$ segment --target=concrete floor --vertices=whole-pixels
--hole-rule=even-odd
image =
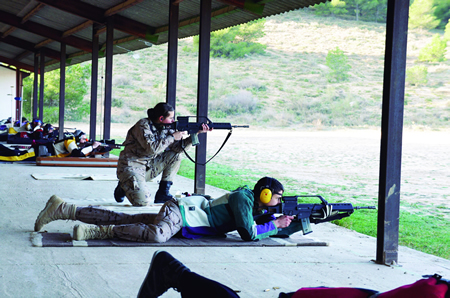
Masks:
[[[122,247],[82,247],[52,248],[32,247],[30,237],[36,217],[51,195],[56,194],[63,198],[114,200],[112,194],[117,181],[82,181],[36,180],[30,176],[35,173],[115,174],[115,168],[46,167],[27,164],[0,164],[0,265],[0,297],[135,297],[146,274],[155,248],[149,247],[126,248]],[[372,262],[376,253],[376,239],[327,223],[312,226],[314,232],[310,236],[330,243],[329,247],[203,247],[171,247],[166,249],[194,271],[223,283],[240,292],[241,297],[277,297],[280,291],[289,292],[301,287],[324,286],[344,286],[370,288],[383,291],[414,282],[423,275],[438,273],[450,279],[450,261],[403,247],[399,248],[399,266],[376,265]],[[43,228],[51,232],[71,232],[74,222],[57,221],[49,224]],[[182,177],[177,177],[172,190],[193,192],[193,181]],[[214,197],[222,194],[224,190],[208,187],[206,192]],[[177,292],[170,290],[162,297],[179,297]]]

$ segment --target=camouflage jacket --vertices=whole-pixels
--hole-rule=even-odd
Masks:
[[[176,142],[175,139],[172,135],[175,131],[172,129],[165,129],[167,128],[158,129],[149,118],[140,119],[133,127],[131,127],[128,131],[125,142],[123,144],[125,147],[120,154],[117,171],[118,178],[127,172],[130,172],[130,169],[135,168],[144,169],[147,165],[149,160],[153,159],[167,150],[171,150],[181,154],[183,148],[187,149],[192,145],[192,141],[191,137]]]

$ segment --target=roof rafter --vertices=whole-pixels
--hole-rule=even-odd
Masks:
[[[28,50],[25,50],[25,51],[19,54],[13,58],[14,59],[12,60],[19,61],[27,57],[32,54],[33,54],[33,52]]]
[[[23,16],[21,20],[21,24],[25,23],[25,22],[40,10],[45,5],[41,4],[37,4],[36,6],[29,11]],[[13,26],[12,25],[9,29],[4,32],[2,36],[3,38],[7,36],[17,29],[17,27]],[[33,3],[31,2],[18,14],[19,18],[22,13],[23,15],[23,12],[28,10],[29,5],[30,5]]]
[[[34,15],[40,10],[44,7],[44,5],[40,3],[39,3],[23,17],[21,22],[22,24],[26,22],[30,18]]]
[[[218,17],[230,13],[232,13],[238,10],[238,8],[234,6],[228,6],[215,10],[211,12],[211,18]],[[181,29],[188,26],[195,24],[200,23],[200,16],[196,16],[191,18],[185,19],[179,22],[179,24],[178,28]],[[163,26],[156,29],[155,33],[161,33],[169,30],[169,26]]]
[[[234,6],[247,12],[258,16],[261,16],[265,5],[262,0],[258,1],[254,1],[236,0],[216,0],[227,5]]]
[[[24,50],[35,52],[37,51],[36,48],[35,44],[32,43],[12,36],[8,36],[8,37],[1,39],[0,42],[2,42],[20,48]],[[45,52],[47,57],[49,57],[53,59],[60,60],[60,53],[57,51],[47,48],[45,48]]]
[[[65,37],[67,37],[74,34],[75,33],[81,31],[90,26],[93,24],[93,21],[89,20],[85,22],[68,30],[64,31],[62,36]]]
[[[29,70],[27,71],[33,72],[34,70],[33,66],[27,65],[29,64],[22,63],[6,57],[0,56],[0,61],[7,64],[11,65],[17,68],[22,69]]]
[[[113,15],[114,15],[135,5],[142,2],[144,0],[129,0],[122,2],[122,3],[110,8],[106,10],[104,16],[107,17]]]
[[[136,21],[116,14],[124,9],[125,9],[142,2],[142,0],[126,1],[107,10],[103,10],[103,9],[87,3],[76,0],[69,1],[51,0],[36,0],[40,2],[58,9],[78,16],[91,21],[102,24],[106,24],[106,18],[110,16],[114,16],[114,29],[143,38],[148,39],[148,36],[154,34],[155,28]]]
[[[87,40],[73,36],[69,36],[65,38],[62,38],[63,32],[40,24],[29,21],[21,25],[21,18],[3,11],[0,11],[0,18],[2,21],[4,23],[35,34],[61,42],[65,42],[66,44],[71,46],[77,48],[90,52],[92,51],[92,43]]]

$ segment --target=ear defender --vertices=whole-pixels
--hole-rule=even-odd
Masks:
[[[265,204],[269,203],[271,201],[272,197],[272,190],[270,186],[271,186],[272,179],[268,177],[267,177],[265,185],[261,187],[260,197],[260,201]]]

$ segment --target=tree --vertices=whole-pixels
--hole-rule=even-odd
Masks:
[[[447,41],[450,41],[450,20],[449,20],[445,28],[445,32],[444,37]]]
[[[267,46],[256,42],[257,40],[265,35],[264,30],[265,19],[260,19],[255,21],[224,29],[216,31],[211,33],[211,43],[210,41],[211,56],[216,57],[220,57],[232,59],[242,58],[250,54],[254,54],[263,53]],[[199,40],[199,36],[195,36],[193,40],[194,44],[194,49],[198,49]]]
[[[439,23],[438,28],[443,29],[446,25],[448,22],[450,18],[450,0],[434,0],[435,8],[434,14],[436,18],[440,20],[440,25]]]
[[[348,61],[347,57],[342,50],[337,47],[335,50],[330,50],[327,55],[326,60],[326,65],[330,68],[330,72],[328,76],[328,82],[337,82],[344,81],[348,80],[349,76],[348,72],[350,71],[351,67]]]
[[[361,20],[372,21],[385,21],[386,17],[387,5],[387,0],[347,0],[343,1],[339,0],[332,0],[332,1],[315,5],[313,8],[317,15],[333,15],[341,17],[354,17],[357,21]]]
[[[82,64],[77,64],[66,68],[65,101],[65,119],[70,120],[81,120],[85,115],[89,113],[89,103],[83,101],[89,90],[87,81],[90,77],[90,63],[84,63]],[[60,74],[60,70],[56,70],[45,73],[44,100],[44,122],[57,123],[59,118],[59,96]],[[23,109],[24,115],[31,118],[32,89],[33,85],[34,76],[33,74],[24,79],[23,96],[24,100]]]
[[[348,13],[348,11],[346,8],[346,3],[345,1],[335,0],[331,0],[330,2],[322,3],[314,5],[315,13],[318,15],[344,15]]]
[[[439,25],[440,21],[434,14],[435,10],[434,0],[415,0],[410,7],[409,18],[409,28],[413,28],[434,29]]]

